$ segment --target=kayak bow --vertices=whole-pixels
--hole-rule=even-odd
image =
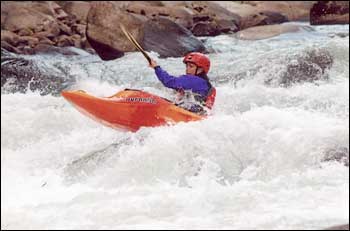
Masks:
[[[142,91],[138,90],[125,89],[109,97],[97,97],[89,94],[82,90],[70,91],[62,91],[61,95],[81,112],[87,116],[105,125],[118,129],[122,129],[135,132],[142,127],[155,127],[182,122],[197,121],[205,118],[205,116],[201,116],[181,108],[175,105],[167,99]]]

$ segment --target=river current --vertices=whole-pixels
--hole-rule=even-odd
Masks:
[[[97,123],[81,114],[61,96],[42,95],[38,92],[8,93],[4,87],[1,94],[1,229],[320,229],[349,222],[349,169],[343,161],[325,160],[330,155],[337,153],[349,160],[349,25],[335,25],[331,26],[312,26],[313,29],[256,41],[239,40],[229,35],[201,38],[211,52],[209,56],[212,64],[209,76],[217,89],[216,101],[211,117],[202,121],[152,128],[143,128],[134,133],[115,130]],[[163,87],[141,54],[135,52],[113,61],[102,61],[96,56],[81,51],[79,56],[37,55],[28,57],[47,71],[63,70],[76,81],[68,89],[81,89],[99,96],[109,96],[125,88],[141,89],[171,99],[174,91]],[[326,72],[327,77],[314,81],[300,81],[282,87],[280,79],[285,77],[286,67],[309,51],[326,51],[333,57],[333,64]],[[183,75],[185,70],[181,58],[159,59],[156,52],[149,53],[165,70],[174,75]]]

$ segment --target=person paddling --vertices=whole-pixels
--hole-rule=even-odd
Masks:
[[[177,95],[177,99],[175,100],[175,104],[189,111],[193,112],[197,114],[203,115],[207,114],[207,110],[212,108],[214,104],[216,95],[216,89],[212,85],[207,75],[209,71],[210,67],[210,61],[208,57],[201,53],[197,52],[191,52],[182,59],[186,66],[186,75],[182,75],[178,77],[171,76],[157,64],[155,60],[151,59],[149,66],[154,68],[157,78],[162,82],[164,86],[176,90],[178,94]]]

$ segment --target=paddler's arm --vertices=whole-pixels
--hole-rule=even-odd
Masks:
[[[151,60],[150,67],[154,68],[157,77],[163,84],[163,85],[169,88],[175,89],[179,89],[182,88],[182,85],[178,78],[175,77],[170,75],[158,65],[157,64],[152,58]]]

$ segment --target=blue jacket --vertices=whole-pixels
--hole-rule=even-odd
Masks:
[[[207,97],[207,95],[210,89],[208,82],[204,79],[197,76],[191,75],[182,75],[178,77],[175,77],[170,75],[164,70],[160,67],[158,65],[155,69],[155,72],[158,78],[163,84],[164,86],[177,90],[190,90],[195,93],[199,94],[204,97]]]

